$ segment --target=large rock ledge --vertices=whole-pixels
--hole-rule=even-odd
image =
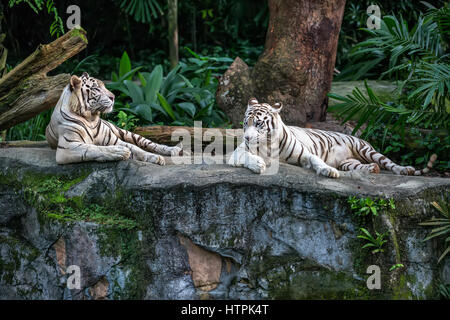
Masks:
[[[283,164],[276,175],[258,176],[242,168],[234,168],[223,165],[168,165],[164,167],[133,161],[57,166],[54,151],[47,148],[6,148],[0,152],[0,299],[274,299],[287,298],[392,299],[438,298],[438,284],[450,282],[450,262],[448,258],[437,265],[437,258],[444,248],[438,240],[422,242],[429,230],[417,224],[438,213],[428,203],[448,197],[450,179],[394,176],[389,174],[369,175],[346,175],[336,180],[320,177],[308,170]],[[381,212],[377,217],[356,218],[350,210],[347,200],[349,196],[395,199],[396,209]],[[384,252],[373,255],[357,237],[359,227],[389,233]],[[381,289],[369,290],[366,285],[368,265],[378,265],[381,270]],[[73,265],[80,267],[82,287],[71,289],[66,286],[72,272],[66,269]],[[404,267],[389,271],[396,263],[402,263]]]

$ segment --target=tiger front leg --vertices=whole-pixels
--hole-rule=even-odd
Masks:
[[[70,142],[63,145],[59,144],[58,145],[56,153],[56,162],[59,164],[77,163],[89,161],[96,161],[100,162],[113,161],[125,160],[129,158],[132,152],[128,148],[121,146],[99,146],[91,144],[87,144],[80,142]]]
[[[117,145],[126,147],[127,148],[132,151],[131,152],[131,159],[152,163],[160,165],[165,165],[165,160],[163,156],[142,150],[142,149],[132,144],[118,140]]]
[[[231,155],[229,159],[228,164],[232,166],[241,166],[245,167],[249,169],[253,172],[261,174],[266,170],[266,164],[263,158],[259,156],[253,154],[249,152],[245,149],[245,143],[242,143]]]

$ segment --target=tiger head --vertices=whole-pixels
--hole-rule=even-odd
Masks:
[[[88,73],[84,72],[82,76],[80,77],[73,75],[70,80],[70,89],[76,97],[75,103],[72,103],[72,110],[79,114],[83,114],[87,112],[94,115],[101,113],[108,113],[112,111],[115,97],[113,93],[106,89],[104,83],[96,78],[90,77]]]
[[[248,103],[247,109],[245,114],[244,123],[244,140],[246,144],[254,144],[262,142],[268,142],[279,137],[279,124],[281,120],[279,113],[282,108],[282,103],[276,103],[272,106],[266,103],[259,103],[256,98],[251,98]]]

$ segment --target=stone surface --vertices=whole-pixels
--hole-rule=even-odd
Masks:
[[[340,179],[334,180],[319,176],[309,170],[282,163],[276,175],[256,175],[246,169],[217,164],[168,165],[164,167],[135,161],[107,163],[88,163],[60,166],[55,163],[55,152],[47,148],[6,148],[0,154],[0,299],[306,299],[310,298],[369,299],[392,299],[438,298],[438,283],[450,283],[449,258],[437,265],[437,259],[444,247],[438,240],[422,242],[429,230],[417,224],[437,214],[428,202],[447,198],[450,180],[441,178],[395,176],[390,174],[366,175],[344,173]],[[356,219],[346,203],[349,196],[395,199],[396,209],[380,213],[376,218]],[[357,235],[361,225],[370,231],[389,232],[383,253],[371,255]],[[368,290],[366,286],[366,268],[373,263],[381,267],[381,290]],[[67,283],[73,281],[71,266],[80,267],[80,288],[68,288]],[[402,263],[404,268],[388,271],[395,263]]]

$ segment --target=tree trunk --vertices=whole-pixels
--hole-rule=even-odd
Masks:
[[[58,39],[47,45],[40,45],[33,54],[28,57],[20,64],[0,79],[0,130],[7,129],[17,124],[25,121],[45,110],[55,106],[65,86],[69,83],[70,74],[61,74],[51,77],[47,77],[46,74],[53,69],[85,48],[87,44],[86,33],[81,27],[76,27]]]
[[[287,124],[303,125],[307,122],[324,121],[326,117],[326,111],[328,103],[327,94],[331,87],[339,34],[342,19],[346,0],[268,0],[269,5],[270,17],[264,52],[259,58],[253,69],[249,69],[242,60],[236,60],[220,81],[217,96],[219,107],[226,112],[236,127],[242,121],[247,104],[248,99],[254,96],[261,102],[273,103],[282,102],[284,106],[282,117]]]
[[[168,26],[169,48],[170,63],[172,69],[177,66],[179,61],[178,44],[178,0],[168,0]]]
[[[6,36],[6,33],[2,33],[2,25],[4,17],[3,6],[4,5],[0,3],[0,79],[6,72],[6,61],[8,52],[7,49],[3,46],[3,42]]]

